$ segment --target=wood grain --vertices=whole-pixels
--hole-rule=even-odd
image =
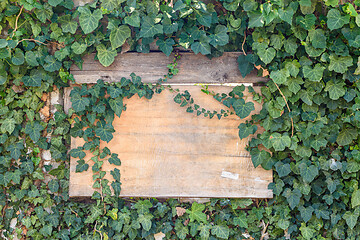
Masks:
[[[241,120],[235,115],[219,120],[202,117],[198,117],[193,113],[186,113],[186,108],[182,108],[173,102],[174,93],[165,91],[149,100],[136,98],[124,99],[127,109],[120,117],[115,119],[113,125],[115,129],[114,138],[109,144],[101,142],[101,148],[106,146],[113,152],[119,154],[122,163],[120,167],[122,187],[121,196],[146,197],[219,197],[244,198],[272,198],[272,191],[267,189],[268,184],[272,181],[272,171],[266,171],[260,167],[254,169],[249,154],[245,149],[248,139],[240,140],[238,136],[238,125],[246,120]],[[75,173],[77,159],[71,158],[70,175],[70,197],[90,196],[94,193],[91,166],[87,172]],[[219,110],[227,108],[211,97],[201,92],[199,86],[178,86],[182,90],[189,90],[196,103],[210,110]],[[209,86],[210,90],[217,92],[228,92],[233,88],[221,86]],[[112,180],[110,172],[116,166],[104,163],[103,169],[107,172],[108,179]],[[81,139],[72,139],[72,148],[83,144]],[[260,111],[262,105],[255,103],[256,109],[253,113]],[[86,160],[90,159],[91,155],[87,154]],[[69,98],[68,94],[65,98]]]
[[[129,77],[132,72],[140,76],[144,82],[156,82],[168,72],[167,65],[173,62],[173,55],[167,56],[161,52],[152,52],[147,54],[141,53],[127,52],[129,53],[120,54],[116,57],[114,63],[108,67],[104,67],[96,60],[94,60],[95,54],[88,55],[83,58],[84,62],[81,70],[75,65],[71,66],[71,71],[77,83],[96,83],[98,79],[103,79],[104,81],[113,82],[119,81],[123,77]],[[244,78],[242,77],[238,68],[237,57],[243,53],[235,52],[227,52],[222,56],[217,58],[209,59],[205,56],[188,52],[181,52],[182,57],[178,62],[179,73],[171,79],[168,80],[169,83],[229,83],[254,83],[266,81],[266,79],[259,77],[252,73]]]

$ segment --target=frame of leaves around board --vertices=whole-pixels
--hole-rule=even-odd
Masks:
[[[0,124],[0,187],[0,238],[45,239],[209,239],[355,239],[359,238],[360,191],[359,187],[360,155],[359,149],[360,105],[359,57],[360,37],[359,1],[321,0],[270,0],[266,1],[242,0],[201,1],[193,0],[159,0],[147,1],[125,0],[102,0],[76,8],[71,0],[1,0],[0,5]],[[83,55],[95,52],[101,64],[109,66],[119,52],[129,50],[147,53],[154,39],[160,50],[168,55],[180,47],[211,57],[218,57],[225,51],[241,51],[247,53],[238,58],[240,73],[245,77],[256,65],[260,75],[269,73],[269,80],[262,88],[261,95],[254,93],[254,97],[263,103],[262,111],[245,124],[239,126],[239,136],[244,137],[254,132],[257,123],[266,130],[250,141],[248,148],[254,165],[274,170],[274,182],[269,186],[275,195],[273,199],[254,200],[248,199],[213,199],[208,203],[181,203],[175,199],[122,199],[117,197],[121,188],[119,171],[115,170],[111,173],[115,180],[111,183],[104,180],[101,165],[104,160],[118,165],[121,161],[107,149],[99,149],[100,140],[111,140],[113,130],[111,122],[115,114],[119,115],[123,109],[122,98],[137,94],[148,98],[166,88],[164,81],[176,73],[176,60],[169,65],[169,73],[155,85],[144,84],[139,77],[124,78],[116,84],[99,82],[90,88],[81,86],[72,91],[73,110],[66,115],[60,105],[49,111],[49,94],[59,93],[73,81],[69,68],[73,63],[81,67]],[[87,141],[82,149],[72,150],[70,154],[79,158],[78,171],[86,170],[87,164],[81,161],[85,149],[93,152],[95,187],[101,189],[88,201],[74,201],[68,197],[69,158],[68,147],[70,136],[81,136]],[[228,96],[213,94],[217,99],[241,117],[247,115],[252,107],[241,98],[243,87],[238,87]],[[198,107],[185,92],[175,94],[175,101],[191,112],[198,113]],[[199,111],[209,117],[228,114],[226,109],[221,113]],[[45,157],[49,152],[54,161],[50,162]],[[258,148],[260,145],[270,150],[272,154]],[[104,97],[107,92],[111,98]]]

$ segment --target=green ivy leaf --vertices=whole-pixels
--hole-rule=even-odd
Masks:
[[[136,210],[137,209],[138,214],[144,214],[149,213],[149,209],[154,206],[152,204],[149,200],[140,200],[136,202],[133,206]]]
[[[359,214],[358,212],[348,211],[343,215],[343,220],[344,218],[346,222],[350,229],[353,229],[356,225],[358,220]]]
[[[256,148],[250,151],[251,156],[252,162],[255,168],[264,162],[271,158],[271,157],[270,153],[264,150],[261,150],[261,151],[257,148]]]
[[[192,44],[191,45],[191,49],[195,52],[193,53],[198,54],[199,52],[204,55],[210,54],[211,52],[211,48],[209,44],[210,39],[207,37],[202,37],[201,36],[200,41],[197,41]]]
[[[351,204],[352,208],[354,208],[358,206],[360,206],[360,189],[356,189],[353,193],[351,197]]]
[[[59,188],[59,183],[57,179],[52,179],[52,180],[48,182],[48,186],[49,190],[53,193],[58,192]]]
[[[60,16],[58,19],[58,21],[61,25],[62,30],[64,33],[68,33],[75,34],[78,27],[78,22],[73,20],[71,15],[67,14],[67,15]]]
[[[328,12],[327,17],[327,24],[328,28],[332,31],[333,30],[338,29],[342,27],[346,24],[349,23],[350,16],[349,15],[341,16],[341,14],[339,10],[335,9],[332,9]]]
[[[113,50],[123,45],[128,38],[131,37],[131,32],[130,28],[126,25],[122,25],[118,27],[111,30],[110,36],[110,40],[111,44]]]
[[[251,112],[255,110],[254,104],[253,102],[249,102],[245,103],[245,100],[241,98],[242,99],[236,99],[232,105],[235,111],[237,116],[238,116],[242,119],[243,119],[249,116]]]
[[[311,66],[305,66],[303,67],[303,71],[304,77],[309,79],[311,81],[317,82],[321,81],[322,77],[323,77],[323,73],[325,69],[322,65],[318,63],[318,65],[317,63],[313,69]]]
[[[84,160],[78,160],[77,162],[78,164],[76,166],[76,170],[77,174],[79,172],[87,171],[89,167],[90,166],[86,163],[85,162]]]
[[[285,8],[287,9],[281,9],[281,7],[278,11],[280,19],[288,23],[288,24],[292,25],[292,18],[293,20],[294,10],[290,7]]]
[[[28,122],[26,125],[25,129],[25,133],[28,134],[31,139],[35,142],[37,142],[40,138],[42,130],[44,130],[44,128],[39,122],[35,121],[36,122]]]
[[[291,174],[291,171],[290,164],[287,163],[285,164],[280,161],[275,164],[276,171],[279,176],[280,177],[282,177],[280,178],[287,176],[290,172]]]
[[[288,188],[286,188],[283,193],[283,196],[286,197],[287,201],[288,202],[291,209],[293,209],[299,204],[301,196],[302,195],[299,189],[295,189],[292,191]]]
[[[22,65],[24,63],[25,59],[24,54],[22,50],[18,48],[16,48],[12,58],[11,61],[14,65]]]
[[[239,55],[238,60],[237,58],[239,70],[243,78],[244,78],[250,73],[251,73],[254,68],[254,64],[248,60],[252,57],[253,54],[252,54],[245,55]],[[250,55],[252,56],[249,56]]]
[[[126,22],[124,23],[134,27],[140,27],[140,17],[139,12],[135,10],[130,16],[126,16],[124,20]]]
[[[305,183],[311,183],[319,174],[319,172],[318,167],[317,167],[314,165],[307,166],[306,163],[302,163],[299,165],[300,173]]]
[[[141,24],[141,28],[139,33],[140,37],[147,38],[151,38],[155,36],[157,34],[162,34],[163,32],[163,26],[159,24],[155,24],[154,20],[152,18],[148,17],[144,17],[142,22]]]
[[[262,61],[266,64],[269,64],[274,58],[276,54],[276,50],[273,48],[271,47],[263,51],[258,52],[260,51],[257,52],[257,53]]]
[[[72,108],[77,112],[83,111],[87,108],[86,107],[90,105],[90,101],[89,98],[85,97],[83,97],[78,93],[71,95]]]
[[[255,125],[248,125],[244,123],[242,123],[238,126],[239,130],[239,135],[240,139],[242,139],[246,138],[250,135],[255,133],[257,130],[257,126]]]
[[[115,50],[108,48],[108,49],[102,44],[101,44],[96,47],[97,52],[97,56],[99,60],[99,61],[103,66],[107,67],[111,65],[114,61],[117,54],[116,50]]]
[[[342,146],[350,145],[354,139],[356,139],[358,135],[358,133],[355,129],[351,128],[344,128],[339,134],[336,140],[337,143]]]
[[[77,42],[74,42],[71,46],[72,51],[76,54],[80,55],[81,54],[87,49],[87,45],[85,44],[81,44]]]
[[[28,64],[32,67],[39,66],[39,63],[38,63],[36,54],[32,51],[26,51],[25,55],[25,59],[27,63]]]
[[[218,237],[218,238],[227,239],[228,239],[229,235],[229,227],[225,225],[214,225],[211,230],[212,235],[214,235]]]
[[[76,158],[83,159],[86,155],[87,154],[83,151],[83,147],[76,147],[78,148],[71,149],[70,152],[69,151],[71,157]]]
[[[314,210],[315,209],[311,206],[305,208],[304,206],[300,206],[299,209],[299,211],[304,222],[307,223],[312,217]]]
[[[1,132],[4,133],[8,132],[10,134],[15,130],[16,122],[14,118],[7,118],[3,120],[1,126]]]
[[[98,121],[96,125],[95,132],[96,135],[99,136],[102,141],[110,142],[110,141],[113,137],[112,133],[116,131],[114,130],[113,126],[109,123],[104,122],[106,121],[100,120],[102,121]]]
[[[47,55],[49,56],[46,56],[45,61],[46,63],[44,65],[44,69],[47,71],[52,72],[57,71],[61,68],[62,64],[59,60],[58,62],[55,57],[51,55]]]
[[[190,222],[196,221],[200,222],[207,223],[207,219],[206,214],[202,212],[205,208],[205,205],[194,202],[192,205],[191,210],[187,209],[186,212],[187,213],[189,214]]]
[[[236,225],[240,227],[245,228],[247,229],[248,227],[248,223],[247,216],[245,212],[240,212],[238,216],[236,217],[234,217],[233,222],[234,220],[234,225]]]
[[[284,151],[286,147],[290,147],[291,143],[291,140],[289,136],[287,135],[282,135],[279,133],[272,133],[270,137],[270,141],[272,145],[276,152],[277,151]]]
[[[222,25],[217,25],[215,29],[215,30],[214,34],[210,35],[210,44],[214,46],[214,47],[221,46],[225,46],[229,41],[229,37],[227,33],[228,30],[227,27],[226,27]]]
[[[329,69],[330,71],[334,71],[338,73],[344,73],[349,69],[347,68],[353,65],[353,60],[351,56],[339,57],[335,55],[330,55],[330,60]]]
[[[40,87],[42,82],[43,77],[43,73],[39,70],[38,69],[34,69],[30,72],[29,76],[24,76],[22,79],[23,82],[25,86],[36,87]]]
[[[121,165],[121,162],[119,158],[118,159],[118,154],[112,153],[110,158],[108,160],[109,163],[112,164],[119,166]]]
[[[18,142],[13,144],[12,144],[7,147],[7,151],[11,151],[10,152],[11,159],[12,158],[16,160],[19,159],[19,158],[21,154],[21,150],[25,149],[24,148],[24,146],[22,142]]]
[[[80,26],[84,33],[86,34],[90,33],[95,30],[98,26],[99,22],[102,18],[103,17],[101,9],[97,9],[92,12],[87,8],[83,7],[84,8],[80,8],[79,11],[81,13],[79,19]]]
[[[149,231],[151,228],[152,223],[151,219],[153,218],[153,215],[147,213],[147,214],[142,215],[142,214],[139,215],[138,220],[139,222],[142,226],[145,231]]]
[[[118,117],[120,117],[123,109],[123,101],[122,97],[118,97],[114,99],[110,99],[109,102],[109,104],[111,108],[115,113]]]
[[[173,50],[173,46],[175,43],[175,42],[172,38],[168,38],[165,40],[160,39],[156,41],[156,45],[160,47],[158,48],[164,53],[165,53],[166,56],[169,56]]]
[[[270,78],[277,84],[282,84],[286,82],[288,77],[290,76],[290,74],[288,70],[284,68],[284,69],[273,71],[270,73]]]
[[[249,28],[262,27],[264,24],[264,18],[262,13],[258,12],[249,12],[247,13],[249,18],[248,27]]]
[[[314,234],[317,231],[311,228],[312,227],[307,227],[305,223],[301,223],[301,225],[300,229],[301,233],[304,238],[304,239],[309,240],[311,240],[312,239]]]

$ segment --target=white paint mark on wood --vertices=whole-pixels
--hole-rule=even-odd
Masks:
[[[222,171],[221,176],[221,177],[225,178],[234,179],[232,180],[237,180],[239,178],[239,174],[234,173],[226,171]]]

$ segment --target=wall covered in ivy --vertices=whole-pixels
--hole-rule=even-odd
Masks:
[[[267,1],[241,0],[200,1],[194,0],[104,0],[78,7],[70,0],[1,0],[0,5],[0,201],[0,238],[37,239],[152,239],[162,237],[169,239],[359,239],[360,192],[359,185],[360,157],[359,143],[360,111],[360,51],[360,1],[318,0],[271,0]],[[80,86],[71,92],[73,108],[66,115],[61,104],[50,110],[49,97],[53,92],[61,92],[74,81],[69,69],[72,64],[82,66],[82,57],[89,53],[96,53],[96,61],[108,67],[121,52],[133,51],[148,53],[154,40],[160,51],[168,55],[180,48],[211,57],[221,56],[224,51],[237,51],[245,53],[238,58],[240,74],[246,76],[255,68],[269,80],[262,88],[261,95],[254,93],[254,98],[263,103],[262,111],[245,124],[239,125],[239,138],[245,138],[256,130],[258,124],[266,130],[250,141],[248,148],[254,165],[274,170],[274,181],[269,187],[274,193],[274,199],[212,199],[207,203],[181,203],[175,199],[122,199],[117,197],[121,190],[121,171],[112,170],[113,182],[106,181],[101,166],[104,161],[119,165],[121,157],[111,153],[109,149],[100,149],[100,140],[111,141],[113,131],[112,120],[124,110],[122,99],[136,94],[150,99],[156,93],[170,90],[163,85],[167,78],[177,73],[176,60],[169,63],[169,73],[155,86],[142,83],[141,76],[126,76],[115,85],[100,81],[92,87]],[[100,189],[87,201],[76,201],[68,196],[70,155],[79,159],[77,171],[94,171],[95,187]],[[230,96],[213,95],[240,117],[250,114],[251,108],[242,98],[243,87],[237,87]],[[69,151],[70,136],[84,137],[86,144],[81,148]],[[191,97],[180,93],[173,103],[191,107]],[[90,168],[84,160],[84,150],[92,151],[94,167]]]

